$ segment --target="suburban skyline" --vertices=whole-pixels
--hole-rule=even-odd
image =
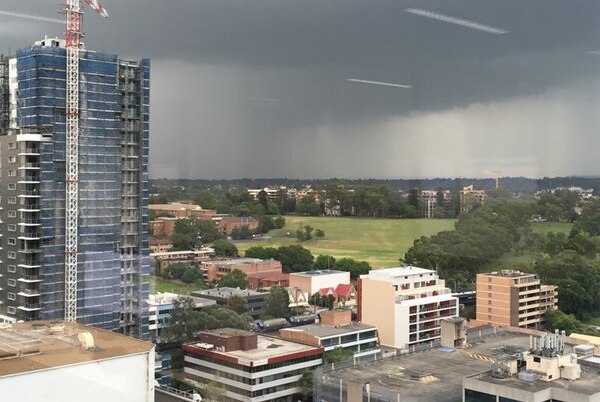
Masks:
[[[380,178],[485,177],[484,170],[501,170],[505,176],[597,175],[600,170],[594,153],[600,143],[595,133],[600,121],[596,112],[600,83],[599,28],[594,18],[600,11],[600,3],[589,1],[569,3],[536,0],[525,3],[509,0],[439,2],[434,0],[380,0],[372,2],[340,0],[298,2],[287,0],[168,2],[133,0],[126,2],[103,1],[112,18],[104,20],[89,12],[84,19],[85,41],[89,49],[152,59],[151,177],[220,179],[245,177]],[[45,35],[62,36],[63,27],[54,21],[59,2],[4,0],[0,12],[36,15],[41,21],[0,14],[3,51],[27,46]]]

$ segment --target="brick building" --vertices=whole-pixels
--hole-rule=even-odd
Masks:
[[[248,276],[258,274],[282,274],[282,267],[280,262],[275,260],[264,260],[253,258],[235,258],[233,259],[228,259],[205,261],[202,262],[201,267],[203,275],[205,281],[218,281],[224,276],[234,270],[239,270],[243,272]]]

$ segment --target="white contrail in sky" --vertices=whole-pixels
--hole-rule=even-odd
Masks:
[[[350,78],[349,78],[345,81],[360,83],[376,85],[391,87],[409,89],[413,88],[412,87],[411,85],[406,85],[393,83],[376,81],[358,79]]]
[[[43,17],[35,15],[19,13],[4,11],[0,11],[0,16],[4,16],[18,18],[33,20],[45,22],[59,23],[63,24],[65,23],[63,20],[51,18]]]
[[[423,9],[413,8],[406,8],[405,11],[412,14],[453,24],[489,33],[496,34],[507,34],[509,31],[472,21],[455,17],[450,16],[427,10]]]

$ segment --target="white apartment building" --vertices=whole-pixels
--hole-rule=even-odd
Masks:
[[[398,348],[407,348],[422,343],[435,341],[439,339],[441,334],[441,320],[450,317],[457,317],[459,307],[458,298],[452,296],[451,291],[433,270],[410,266],[373,270],[366,275],[362,275],[358,281],[358,320],[366,324],[377,326],[381,345]]]

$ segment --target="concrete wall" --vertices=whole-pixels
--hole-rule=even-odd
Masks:
[[[0,378],[0,396],[1,401],[20,402],[48,401],[73,402],[106,402],[110,401],[127,402],[154,402],[154,351],[147,353],[68,366]]]
[[[312,296],[315,293],[321,289],[331,287],[335,288],[340,284],[350,284],[350,272],[339,272],[330,274],[309,276],[309,275],[290,274],[289,281],[289,287],[297,287],[308,293]]]
[[[361,299],[361,318],[363,323],[377,327],[381,345],[393,347],[396,343],[395,336],[396,321],[395,316],[395,292],[393,287],[387,282],[368,279],[362,279],[361,292],[359,296]]]

